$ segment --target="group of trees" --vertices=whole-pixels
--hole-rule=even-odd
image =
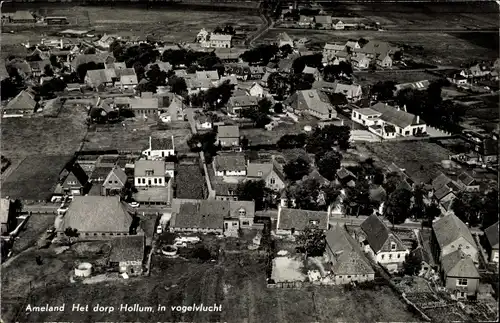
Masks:
[[[225,25],[222,29],[222,27],[216,27],[213,32],[214,34],[218,34],[235,35],[236,33],[236,32],[233,26],[229,25]]]
[[[280,50],[277,45],[271,44],[264,44],[248,50],[241,54],[240,58],[244,61],[249,63],[256,64],[266,65],[278,54]]]
[[[217,87],[209,88],[208,90],[199,92],[188,97],[188,103],[195,107],[203,107],[208,110],[215,110],[221,108],[226,105],[230,98],[235,85],[230,85],[230,81],[225,81]]]
[[[323,67],[322,60],[323,57],[321,53],[317,53],[317,54],[308,55],[299,57],[294,60],[292,66],[294,73],[302,73],[305,67],[306,66],[318,68],[322,68]]]
[[[328,65],[324,67],[323,72],[323,79],[328,82],[333,82],[336,80],[345,80],[352,75],[353,71],[351,64],[347,62],[343,61],[336,65]]]
[[[264,180],[258,180],[256,181],[250,180],[239,183],[237,187],[236,194],[239,200],[248,201],[255,201],[255,210],[262,210],[266,208],[270,204],[271,200],[271,191],[267,188]]]
[[[147,43],[142,43],[138,45],[130,46],[125,46],[122,42],[118,41],[114,41],[110,46],[110,50],[113,54],[117,61],[121,62],[125,62],[127,67],[133,67],[135,70],[139,80],[144,77],[144,67],[151,63],[155,63],[160,56],[159,52],[154,45]]]
[[[268,86],[270,93],[275,94],[278,100],[284,100],[288,95],[292,94],[296,91],[311,89],[313,84],[315,80],[313,75],[309,74],[304,74],[300,73],[294,74],[290,74],[286,75],[275,72],[269,75],[268,82]]]
[[[10,66],[6,67],[9,77],[2,80],[0,86],[1,99],[4,100],[12,98],[16,96],[21,91],[24,86],[24,82],[18,71],[16,67]]]
[[[214,52],[205,52],[182,49],[174,50],[176,49],[167,49],[163,54],[161,58],[162,62],[168,62],[175,67],[182,65],[195,70],[191,71],[193,72],[198,69],[205,70],[211,70],[216,69],[221,73],[224,67],[221,63],[220,59],[216,56]]]
[[[451,208],[457,217],[458,217],[465,223],[467,223],[471,226],[479,226],[486,228],[490,226],[498,221],[499,208],[498,207],[498,191],[495,187],[484,195],[478,192],[464,192],[458,193],[456,198],[452,202]]]

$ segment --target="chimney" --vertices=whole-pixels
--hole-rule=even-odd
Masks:
[[[417,120],[416,118],[416,122],[418,125],[420,121],[419,116],[419,115],[416,116]]]
[[[61,37],[60,42],[60,49],[63,49],[64,47],[63,40]]]
[[[403,110],[406,112],[407,112],[406,105],[405,103],[403,106]]]
[[[149,148],[152,149],[151,143],[151,139],[152,139],[150,135],[149,140]]]

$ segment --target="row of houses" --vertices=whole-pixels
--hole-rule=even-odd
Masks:
[[[345,43],[326,43],[323,49],[323,65],[337,65],[341,62],[351,62],[352,66],[359,69],[367,69],[371,64],[375,64],[380,67],[385,68],[391,68],[393,63],[392,56],[394,53],[398,51],[398,48],[391,46],[389,43],[375,40],[371,40],[367,42],[363,42],[358,40],[349,40]]]

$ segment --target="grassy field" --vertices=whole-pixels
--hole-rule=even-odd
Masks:
[[[177,173],[175,179],[176,191],[175,198],[184,198],[201,199],[205,197],[205,185],[206,187],[205,179],[198,165],[188,165],[180,164],[177,168]]]
[[[292,290],[268,289],[265,284],[265,260],[241,254],[237,256],[226,256],[223,263],[202,263],[177,259],[172,260],[153,255],[151,277],[132,278],[128,280],[110,281],[83,288],[63,282],[69,279],[65,273],[70,269],[61,259],[70,257],[64,253],[63,257],[45,256],[43,268],[34,268],[33,253],[18,259],[5,269],[3,278],[16,268],[18,273],[27,273],[30,279],[44,276],[49,284],[33,290],[30,299],[30,304],[66,304],[66,312],[27,313],[20,309],[22,305],[14,304],[8,296],[13,296],[13,292],[3,295],[10,304],[9,313],[20,313],[19,321],[63,321],[67,320],[104,321],[180,321],[201,322],[214,321],[237,322],[308,322],[317,321],[324,322],[347,321],[367,322],[384,321],[415,321],[417,318],[407,311],[405,306],[389,288],[384,286],[374,290],[357,290],[349,291],[335,287]],[[172,311],[170,306],[201,304],[208,305],[216,304],[222,306],[222,312],[180,312]],[[116,310],[112,313],[89,312],[85,313],[72,312],[67,307],[77,303],[93,305],[114,306]],[[143,306],[153,306],[154,312],[119,312],[119,304],[139,304]],[[22,292],[20,274],[12,273],[16,279],[6,283],[10,290],[15,287]],[[165,310],[158,311],[158,305],[165,305]],[[53,264],[51,271],[46,266]],[[19,292],[16,297],[26,294]]]
[[[405,169],[407,174],[417,183],[420,182],[426,183],[437,176],[443,169],[441,165],[441,161],[449,158],[450,152],[437,144],[424,141],[407,141],[405,142],[397,142],[367,143],[358,143],[356,148],[363,153],[367,153],[389,165],[393,162],[399,167]]]
[[[371,73],[363,71],[361,72],[354,72],[354,76],[356,77],[358,83],[363,86],[366,85],[372,85],[382,80],[382,82],[391,80],[397,83],[416,82],[416,81],[427,80],[431,81],[434,80],[439,79],[439,77],[435,75],[429,73],[417,71],[396,71],[398,70],[391,71],[385,70],[384,72],[378,73]]]
[[[383,31],[383,32],[360,30],[347,31],[335,31],[296,29],[287,29],[286,31],[292,38],[297,39],[304,37],[310,39],[312,43],[339,42],[343,42],[349,39],[357,39],[361,38],[385,41],[397,46],[407,45],[410,46],[423,46],[423,52],[408,53],[417,55],[425,60],[425,63],[441,65],[458,65],[473,60],[495,60],[498,56],[498,46],[493,49],[491,44],[485,47],[477,44],[478,42],[474,42],[463,39],[460,33],[458,36],[452,33],[434,32],[411,32]],[[259,43],[275,42],[279,33],[285,31],[281,29],[271,29],[258,40]],[[478,33],[468,33],[470,38],[477,37],[483,37],[491,41],[483,43],[493,44],[498,41],[498,35],[492,35],[489,33]]]
[[[17,168],[13,170],[7,178],[3,181],[1,190],[2,196],[8,196],[13,199],[18,198],[35,201],[48,199],[52,194],[59,177],[60,172],[64,169],[65,165],[71,160],[72,155],[37,155],[33,155],[25,158]]]
[[[22,252],[30,247],[34,246],[42,234],[49,228],[54,225],[54,221],[56,216],[53,214],[35,214],[30,217],[22,230],[19,235],[19,239],[15,241],[13,246],[12,251],[14,255],[18,254]]]

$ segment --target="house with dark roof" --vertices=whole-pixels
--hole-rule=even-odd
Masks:
[[[262,180],[266,183],[266,187],[270,189],[275,191],[279,191],[285,188],[285,176],[279,168],[274,161],[264,163],[259,163],[249,162],[247,166],[247,179],[252,180]]]
[[[121,273],[125,273],[130,276],[137,276],[142,274],[143,270],[143,264],[145,249],[145,237],[142,233],[141,235],[122,236],[114,237],[111,241],[111,250],[109,260],[109,265]]]
[[[392,232],[390,230],[380,217],[372,213],[360,226],[361,230],[357,233],[356,237],[365,252],[375,261],[386,267],[388,271],[393,272],[398,271],[401,269],[406,257],[410,252],[398,236]]]
[[[6,233],[8,233],[14,229],[16,224],[15,211],[10,200],[5,198],[1,198],[0,201],[0,217],[1,233],[2,235]]]
[[[222,149],[232,149],[241,150],[240,145],[240,138],[239,127],[237,126],[227,125],[229,126],[218,126],[217,131],[216,143],[221,146]]]
[[[114,78],[116,78],[116,74],[114,69],[98,69],[94,70],[88,70],[84,81],[87,85],[95,89],[102,86],[109,87],[107,86],[112,86],[114,82]]]
[[[34,94],[27,90],[22,90],[17,96],[10,100],[4,108],[2,108],[2,117],[31,115],[37,110],[38,104],[35,100]]]
[[[499,261],[499,222],[496,222],[496,223],[485,229],[484,232],[486,239],[486,248],[488,252],[488,261],[494,263],[498,263]]]
[[[474,263],[478,263],[478,249],[476,244],[468,227],[454,214],[448,214],[432,224],[432,232],[431,245],[434,257],[438,262],[442,261],[443,257],[457,250],[462,250],[462,252],[472,259]]]
[[[116,164],[110,171],[102,184],[101,189],[101,195],[106,196],[120,195],[121,191],[125,186],[128,178],[125,172]]]
[[[462,172],[458,177],[456,182],[461,189],[462,190],[469,192],[479,192],[480,188],[480,185],[472,176],[465,172]]]
[[[68,209],[64,217],[56,219],[55,227],[59,236],[64,236],[66,228],[76,229],[79,237],[86,240],[108,238],[112,236],[117,236],[128,235],[133,232],[132,223],[132,216],[129,214],[127,206],[122,202],[118,196],[111,197],[97,196],[75,196]]]
[[[330,270],[332,277],[337,285],[342,284],[347,284],[353,282],[373,281],[375,277],[375,272],[366,256],[362,251],[358,244],[347,232],[345,228],[338,224],[325,232],[326,244],[325,251],[330,267],[325,269]]]
[[[64,192],[70,195],[83,195],[87,187],[88,181],[88,176],[82,168],[79,163],[76,162],[71,165],[68,165],[60,174],[60,183]]]
[[[464,253],[460,248],[448,254],[444,255],[441,261],[441,276],[447,291],[454,295],[456,298],[461,299],[471,297],[475,297],[479,288],[479,282],[480,276],[476,267],[472,259]]]
[[[159,137],[153,137],[149,136],[149,147],[141,153],[146,156],[147,156],[148,160],[162,160],[166,157],[175,155],[175,142],[173,136],[161,138]]]
[[[245,156],[241,153],[236,153],[234,154],[221,154],[214,157],[213,163],[213,167],[216,176],[224,177],[222,176],[246,176],[247,173]]]
[[[357,176],[349,170],[344,167],[341,167],[341,168],[337,170],[336,175],[338,181],[344,185],[348,184],[349,182],[354,181],[357,179]]]
[[[281,204],[278,208],[277,222],[276,235],[297,235],[309,226],[315,226],[325,231],[329,229],[329,212],[321,211],[316,211],[297,209],[282,207]]]
[[[11,16],[10,17],[10,21],[14,23],[34,23],[36,22],[36,18],[33,15],[33,14],[28,11],[18,10]]]
[[[233,114],[241,114],[242,110],[256,109],[258,105],[258,97],[254,96],[251,96],[246,95],[242,96],[234,96],[230,97],[227,107],[228,112],[232,113]]]
[[[284,106],[292,112],[297,114],[301,114],[305,113],[316,117],[322,120],[330,120],[336,118],[337,114],[335,109],[331,103],[327,94],[321,91],[312,89],[308,90],[298,91],[284,101],[283,102]]]
[[[333,17],[324,15],[314,16],[315,23],[315,27],[318,29],[331,29],[332,27],[332,18]]]

